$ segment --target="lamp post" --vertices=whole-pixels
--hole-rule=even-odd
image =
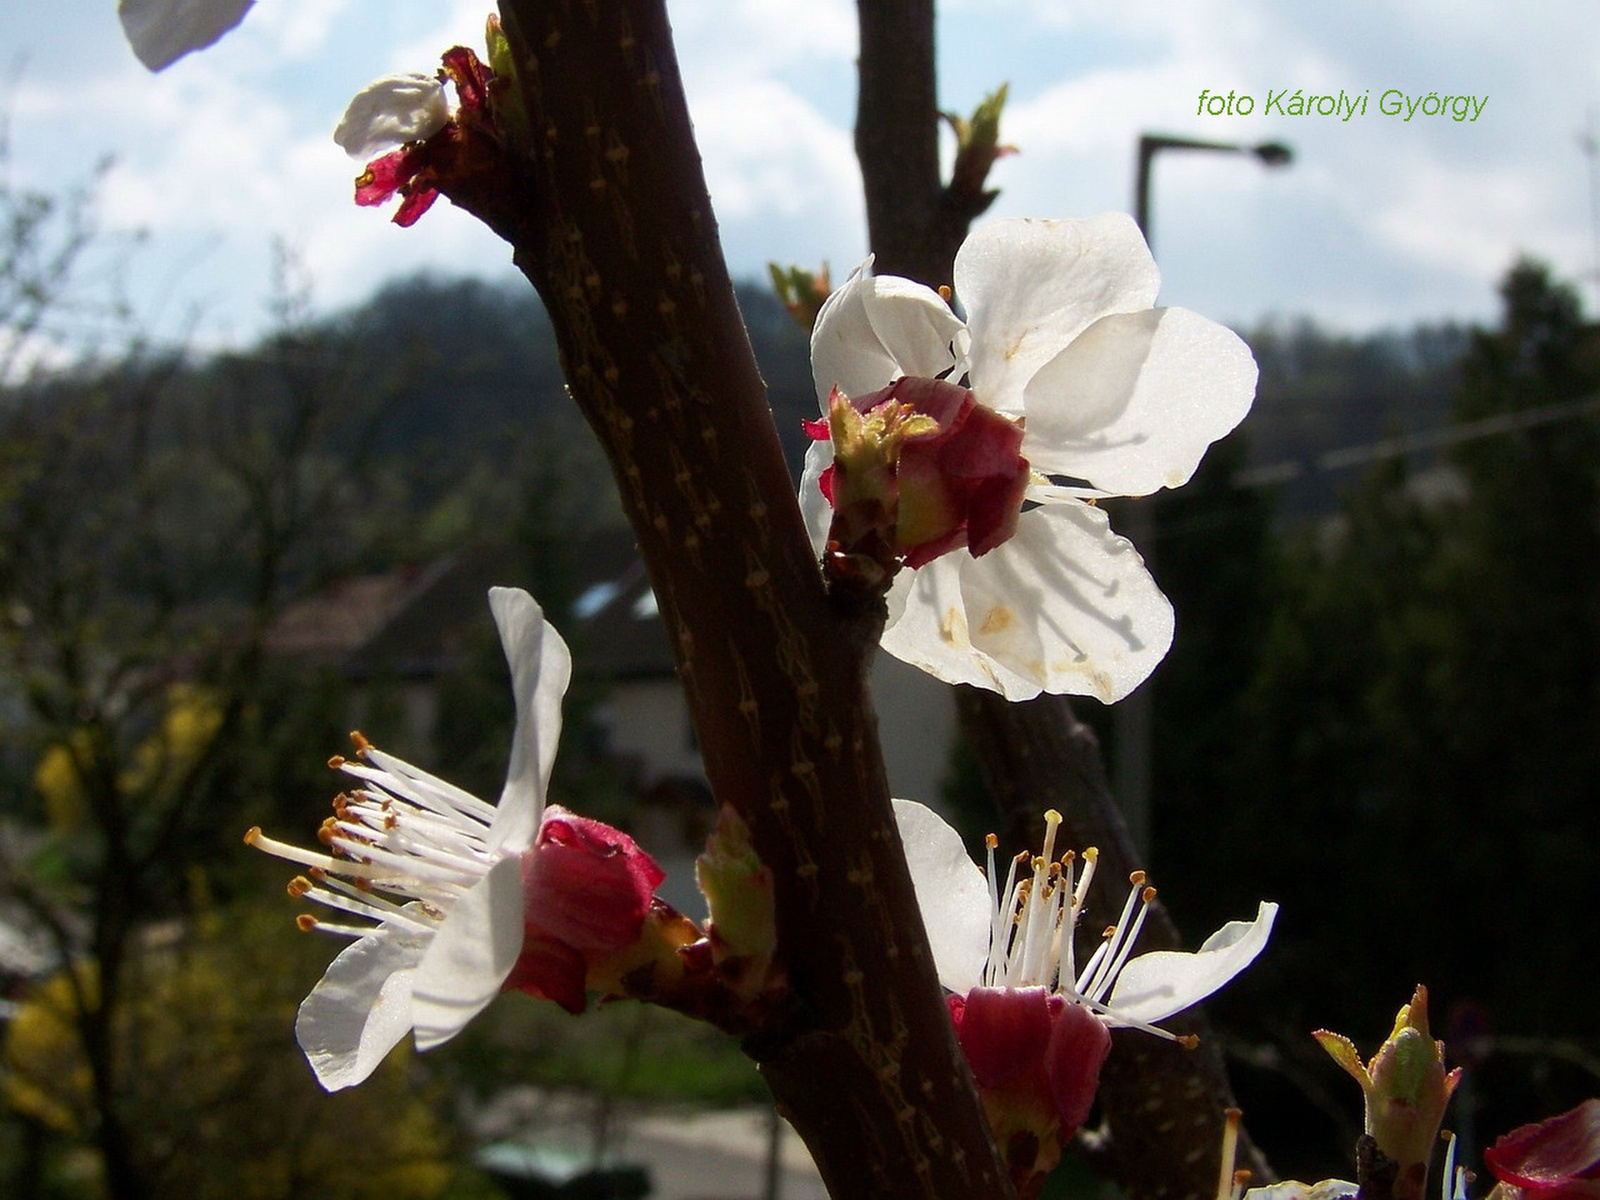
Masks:
[[[1113,711],[1113,773],[1115,791],[1136,850],[1149,853],[1152,764],[1152,711],[1150,686],[1148,681],[1117,704]],[[1152,165],[1157,153],[1166,150],[1204,151],[1253,156],[1268,167],[1287,166],[1293,159],[1292,149],[1281,143],[1239,144],[1143,133],[1139,138],[1135,188],[1135,219],[1153,253],[1150,214],[1150,185]],[[1149,562],[1153,558],[1155,526],[1153,500],[1134,501],[1119,518],[1119,526]]]
[[[1135,219],[1147,242],[1153,244],[1151,237],[1149,195],[1152,164],[1157,153],[1164,150],[1194,150],[1254,156],[1268,167],[1285,166],[1292,162],[1293,151],[1283,143],[1267,142],[1253,145],[1202,140],[1162,135],[1142,134],[1139,139],[1135,191]]]

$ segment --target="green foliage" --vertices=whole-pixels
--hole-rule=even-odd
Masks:
[[[135,982],[116,1018],[123,1027],[125,1103],[137,1115],[138,1163],[155,1195],[181,1195],[198,1200],[275,1200],[313,1184],[320,1193],[350,1198],[435,1200],[464,1176],[452,1138],[436,1111],[445,1098],[435,1086],[417,1087],[409,1057],[397,1054],[364,1087],[329,1097],[320,1091],[292,1040],[293,1011],[331,949],[325,938],[294,937],[283,916],[252,900],[230,910],[206,911],[194,926],[150,930],[132,971]],[[72,1162],[92,1123],[91,1075],[76,1037],[75,989],[62,976],[39,987],[8,1032],[2,1061],[6,1105],[56,1134],[50,1156],[53,1174]],[[82,986],[94,991],[92,971]]]
[[[1551,914],[1589,912],[1600,883],[1593,817],[1600,794],[1600,454],[1600,336],[1582,318],[1574,292],[1527,263],[1508,276],[1501,327],[1473,334],[1455,369],[1454,437],[1436,456],[1379,460],[1343,498],[1338,513],[1266,542],[1261,516],[1223,525],[1190,547],[1157,542],[1154,567],[1180,613],[1175,652],[1157,677],[1157,877],[1196,926],[1242,913],[1263,893],[1285,908],[1270,955],[1218,1004],[1223,1016],[1255,1005],[1271,1025],[1253,1036],[1280,1042],[1275,1059],[1285,1076],[1318,1079],[1313,1050],[1291,1032],[1319,1026],[1365,1030],[1390,997],[1426,980],[1447,1045],[1461,1013],[1534,1050],[1533,1064],[1496,1055],[1476,1071],[1493,1108],[1475,1114],[1484,1127],[1505,1128],[1569,1106],[1596,1083],[1571,1067],[1600,1036],[1588,985],[1593,949]],[[1321,1122],[1301,1091],[1246,1073],[1240,1080],[1253,1125],[1288,1172],[1314,1176],[1349,1171],[1340,1137],[1316,1166],[1301,1165],[1305,1130]]]

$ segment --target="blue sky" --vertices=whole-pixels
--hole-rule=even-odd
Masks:
[[[1013,87],[1005,134],[1022,152],[997,166],[998,215],[1073,216],[1131,207],[1134,144],[1141,130],[1229,141],[1285,140],[1296,149],[1295,165],[1273,172],[1246,158],[1196,154],[1163,155],[1155,175],[1155,242],[1164,275],[1163,299],[1235,323],[1303,314],[1350,331],[1450,318],[1492,320],[1495,282],[1519,252],[1546,258],[1567,278],[1589,277],[1595,253],[1588,166],[1577,139],[1600,106],[1600,29],[1590,0],[1543,0],[1512,13],[1498,0],[1405,0],[1391,6],[1276,0],[946,0],[941,10],[941,101],[963,111],[1003,80]],[[350,202],[354,164],[328,138],[349,96],[374,75],[431,68],[450,43],[480,44],[485,0],[260,0],[237,32],[158,76],[145,74],[122,43],[111,0],[0,5],[12,183],[57,191],[85,178],[101,158],[115,156],[97,196],[102,227],[146,234],[128,269],[128,290],[148,327],[210,346],[248,343],[266,324],[275,244],[295,254],[320,312],[357,303],[382,281],[421,268],[509,278],[506,250],[468,217],[441,204],[410,231]],[[670,10],[725,247],[736,275],[759,276],[767,259],[849,267],[865,253],[858,175],[852,155],[854,6],[851,0],[676,0]],[[1377,101],[1385,90],[1488,97],[1477,122],[1382,116]],[[1264,114],[1269,91],[1368,94],[1368,112],[1350,118]],[[1196,115],[1201,88],[1255,96],[1251,117]]]

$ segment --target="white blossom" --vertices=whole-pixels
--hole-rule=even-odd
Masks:
[[[1163,1035],[1154,1025],[1216,992],[1255,959],[1267,943],[1279,907],[1263,901],[1254,920],[1230,922],[1213,934],[1194,952],[1157,951],[1131,955],[1154,891],[1138,873],[1117,925],[1080,961],[1074,933],[1097,865],[1095,851],[1052,857],[1059,814],[1046,813],[1047,833],[1043,856],[1015,858],[1005,879],[998,877],[991,838],[986,875],[967,855],[958,834],[933,811],[914,801],[894,800],[896,818],[940,981],[948,990],[964,996],[976,988],[1016,989],[1041,987],[1089,1009],[1111,1027],[1134,1027]]]
[[[321,1084],[333,1091],[365,1080],[395,1045],[411,1031],[420,1050],[446,1042],[497,995],[524,947],[523,858],[538,834],[561,723],[560,705],[572,671],[569,651],[530,595],[518,589],[494,588],[489,598],[512,676],[517,721],[506,782],[496,806],[363,743],[359,760],[340,764],[362,786],[339,803],[323,837],[332,853],[310,852],[252,831],[247,840],[263,850],[311,868],[312,879],[297,880],[293,892],[374,924],[338,925],[303,917],[301,925],[353,937],[300,1007],[296,1035]]]
[[[946,680],[984,686],[1019,701],[1043,692],[1089,694],[1109,702],[1124,696],[1149,675],[1171,644],[1172,610],[1129,541],[1111,532],[1107,516],[1091,502],[1109,496],[1141,496],[1188,481],[1208,446],[1240,422],[1253,399],[1256,369],[1248,348],[1228,329],[1181,308],[1153,308],[1159,275],[1142,237],[1128,216],[1112,214],[1081,221],[1005,220],[982,225],[962,244],[954,266],[955,297],[967,313],[962,321],[935,292],[904,279],[871,275],[869,258],[821,308],[811,341],[814,378],[823,409],[834,386],[852,397],[869,394],[904,376],[943,377],[970,386],[979,402],[1025,423],[1022,451],[1036,474],[1013,538],[979,558],[955,551],[899,575],[889,595],[884,649]],[[810,452],[800,500],[819,550],[830,521],[818,484],[832,447],[819,441]]]

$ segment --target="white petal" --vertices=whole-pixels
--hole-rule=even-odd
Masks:
[[[881,643],[888,652],[945,680],[989,688],[1013,700],[1029,699],[1041,692],[1092,695],[1109,704],[1127,694],[1150,674],[1171,645],[1173,612],[1130,542],[1111,532],[1104,511],[1070,499],[1023,512],[1014,537],[980,559],[958,550],[916,571],[900,597],[890,592],[890,621]]]
[[[520,852],[531,846],[539,825],[562,724],[561,702],[571,677],[571,655],[562,638],[544,618],[541,608],[525,590],[499,587],[490,589],[489,600],[511,673],[516,717],[506,781],[488,837],[490,848]]]
[[[984,874],[971,859],[956,831],[928,807],[917,802],[895,799],[894,812],[940,982],[947,989],[962,995],[979,985],[989,946],[991,922],[991,902]]]
[[[814,549],[819,559],[825,546],[833,509],[820,490],[820,476],[834,460],[831,440],[811,443],[805,458],[799,491],[799,504]]]
[[[970,365],[971,385],[984,403],[1013,415],[1022,412],[1023,393],[1029,379],[1093,322],[1109,314],[1150,308],[1159,289],[1159,273],[1133,219],[1119,212],[1079,221],[1005,220],[982,225],[967,238],[958,252],[954,271],[957,300],[965,309],[972,340]]]
[[[1147,1024],[1157,1022],[1194,1004],[1218,990],[1253,961],[1266,945],[1279,907],[1276,903],[1262,902],[1254,922],[1230,922],[1207,939],[1198,952],[1157,951],[1134,958],[1121,970],[1107,1003],[1114,1023],[1123,1020]]]
[[[412,1014],[417,1048],[427,1050],[450,1039],[495,998],[519,956],[524,938],[521,858],[514,855],[499,861],[451,907],[448,917],[433,938],[412,979]]]
[[[871,258],[825,301],[812,332],[811,350],[814,379],[824,413],[828,396],[835,386],[851,397],[867,395],[905,376],[935,377],[952,369],[965,348],[965,327],[933,290],[900,277],[870,275]]]
[[[210,45],[239,23],[254,0],[119,0],[118,11],[126,36],[137,57],[150,70],[158,72],[188,52]]]
[[[1153,309],[1101,318],[1034,375],[1024,391],[1026,429],[1023,452],[1036,470],[1087,480],[1106,495],[1143,495],[1188,481],[1209,445],[1235,427],[1248,412],[1255,392],[1256,366],[1248,346],[1227,328],[1184,309]]]
[[[366,86],[352,99],[334,134],[334,141],[353,158],[367,159],[407,142],[428,138],[448,122],[450,114],[443,87],[437,77],[418,73],[407,73],[381,77]]]
[[[364,1081],[412,1027],[411,990],[414,969],[424,954],[427,939],[379,930],[355,942],[340,953],[298,1009],[296,1037],[321,1085],[332,1092]]]

